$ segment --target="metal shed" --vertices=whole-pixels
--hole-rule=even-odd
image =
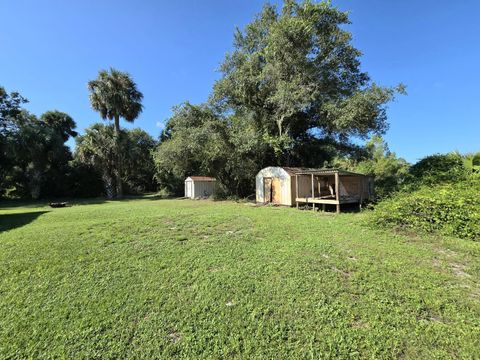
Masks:
[[[374,193],[373,186],[373,178],[363,174],[337,169],[298,168],[288,167],[268,167],[261,170],[256,177],[256,201],[260,203],[271,203],[290,206],[302,204],[311,204],[315,210],[316,205],[322,205],[323,210],[327,204],[334,205],[339,213],[341,204],[357,203],[361,205],[364,201],[373,200]]]
[[[185,197],[193,199],[198,198],[203,198],[208,197],[212,195],[214,191],[216,179],[211,177],[203,176],[189,176],[185,181]]]

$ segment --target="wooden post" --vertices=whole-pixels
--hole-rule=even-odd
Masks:
[[[314,188],[315,190],[314,183],[314,176],[315,175],[311,174],[311,194],[312,200],[313,202],[314,200]],[[312,203],[313,205],[313,211],[315,211],[315,204],[314,202]]]
[[[315,175],[311,174],[311,196],[313,200],[314,196],[314,188],[315,190],[314,183],[314,176]]]
[[[335,173],[335,184],[336,202],[337,202],[336,207],[336,211],[338,215],[340,212],[340,203],[339,186],[339,174],[337,170]]]
[[[360,195],[359,210],[360,211],[362,210],[363,196],[363,192],[364,186],[363,186],[362,187],[360,194],[362,195]],[[363,185],[364,185],[363,178],[362,181],[362,185]]]
[[[298,180],[298,175],[295,175],[296,185],[296,206],[298,210],[299,206],[299,203],[297,199],[298,199],[298,194],[299,196],[298,191],[299,187]]]

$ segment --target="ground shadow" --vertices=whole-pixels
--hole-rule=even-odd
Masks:
[[[68,206],[101,204],[112,201],[119,202],[126,202],[140,200],[157,200],[176,199],[173,197],[168,197],[156,194],[145,194],[143,195],[127,195],[120,199],[109,199],[105,197],[89,198],[69,198],[65,197],[57,198],[50,198],[38,200],[14,200],[10,199],[8,200],[0,199],[0,209],[10,209],[19,207],[26,208],[42,208],[48,206],[49,203],[54,202],[67,202]]]
[[[358,203],[353,203],[355,204],[341,204],[341,213],[357,213],[361,211],[361,210]],[[325,210],[323,210],[327,213],[336,213],[336,205],[329,204],[325,204]],[[300,209],[305,210],[311,210],[314,208],[310,205],[305,205],[300,207]],[[322,205],[318,204],[315,210],[319,212],[323,211],[322,210]]]
[[[33,212],[6,214],[0,214],[0,232],[10,230],[24,226],[33,221],[37,218],[43,214],[49,211],[39,211],[37,212]]]

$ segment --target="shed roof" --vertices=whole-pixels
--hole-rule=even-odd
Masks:
[[[214,182],[216,181],[216,179],[212,177],[202,176],[191,176],[186,179],[186,180],[191,179],[189,180],[196,181]]]
[[[310,174],[317,175],[334,175],[336,172],[340,175],[365,176],[367,175],[363,174],[340,169],[330,168],[315,168],[293,167],[281,167],[290,175],[312,175]]]

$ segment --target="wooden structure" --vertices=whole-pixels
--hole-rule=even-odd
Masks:
[[[185,181],[185,197],[193,199],[198,198],[205,198],[213,195],[216,179],[211,177],[203,176],[189,176]]]
[[[295,205],[295,190],[294,183],[292,183],[292,177],[294,174],[291,170],[291,168],[281,167],[268,167],[259,171],[259,172],[256,176],[256,203],[269,203],[281,205],[291,206]]]
[[[350,204],[355,203],[360,205],[366,201],[373,200],[373,178],[365,175],[338,169],[325,169],[303,168],[281,167],[267,167],[259,172],[256,177],[256,201],[262,203],[270,203],[290,206],[304,204],[312,205],[315,210],[318,205],[324,210],[326,205],[335,205],[339,213],[341,204]]]
[[[373,200],[373,178],[362,174],[338,169],[312,169],[305,171],[300,171],[295,174],[296,192],[295,198],[297,209],[301,203],[311,204],[314,210],[317,205],[321,205],[323,210],[325,210],[325,205],[336,205],[336,213],[340,213],[340,208],[342,204],[359,204],[360,207],[365,201]]]

